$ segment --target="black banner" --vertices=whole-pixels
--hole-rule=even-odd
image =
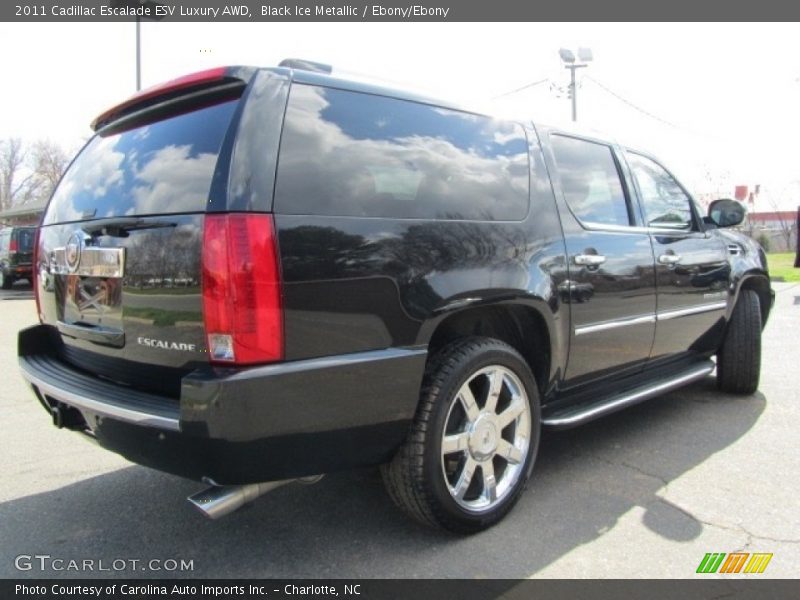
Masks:
[[[181,22],[301,22],[384,21],[427,22],[582,21],[791,21],[800,18],[800,4],[784,0],[762,0],[758,2],[731,2],[727,0],[672,0],[666,1],[626,0],[572,0],[568,2],[509,0],[417,0],[368,2],[353,0],[292,0],[288,2],[240,0],[229,3],[207,0],[180,1],[160,0],[15,0],[0,3],[0,20],[14,22],[106,22],[148,19]]]
[[[639,599],[656,600],[680,598],[684,600],[721,598],[750,599],[772,599],[797,598],[797,581],[754,579],[739,578],[704,580],[483,580],[231,580],[6,580],[0,581],[0,596],[5,600],[13,598],[34,598],[42,600],[71,600],[91,598],[140,600],[147,598],[191,598],[195,600],[217,600],[221,598],[248,600],[331,597],[358,600],[442,599],[479,600],[502,598],[507,600],[548,599],[635,600]]]

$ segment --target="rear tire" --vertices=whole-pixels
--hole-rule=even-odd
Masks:
[[[509,345],[494,339],[473,337],[453,342],[428,359],[416,416],[406,441],[389,464],[382,466],[382,473],[388,493],[399,507],[416,520],[426,525],[461,533],[472,533],[488,528],[502,519],[517,501],[530,474],[538,448],[540,425],[540,405],[537,386],[525,360]]]
[[[760,374],[761,352],[761,334],[762,326],[759,296],[752,290],[742,290],[731,317],[723,343],[717,355],[717,386],[721,391],[737,394],[752,394],[758,389]]]

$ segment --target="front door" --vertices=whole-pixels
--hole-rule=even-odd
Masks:
[[[657,318],[655,340],[652,353],[652,360],[675,358],[688,352],[708,352],[718,347],[724,327],[724,317],[727,306],[730,271],[727,245],[717,236],[705,231],[690,196],[667,170],[651,158],[629,151],[626,156],[640,197],[644,220],[650,231],[656,260]]]

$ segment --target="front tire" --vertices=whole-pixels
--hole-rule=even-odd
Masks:
[[[5,275],[4,271],[0,267],[0,287],[4,290],[8,290],[12,288],[13,282],[12,278]]]
[[[761,352],[761,336],[762,324],[759,297],[755,291],[746,289],[741,291],[730,320],[723,343],[717,355],[717,386],[721,391],[737,394],[752,394],[758,389],[760,374]]]
[[[449,344],[429,359],[424,377],[419,406],[407,440],[390,463],[381,468],[385,484],[394,502],[409,515],[424,524],[461,533],[473,533],[494,525],[509,512],[518,499],[530,474],[537,451],[540,433],[540,403],[536,383],[524,359],[508,344],[489,338],[467,338]]]

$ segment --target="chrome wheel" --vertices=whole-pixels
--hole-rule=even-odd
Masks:
[[[459,389],[450,406],[443,431],[441,447],[441,461],[442,471],[450,494],[461,508],[478,513],[490,511],[512,493],[523,474],[531,436],[531,420],[529,399],[519,378],[508,368],[498,365],[492,365],[474,372]]]

